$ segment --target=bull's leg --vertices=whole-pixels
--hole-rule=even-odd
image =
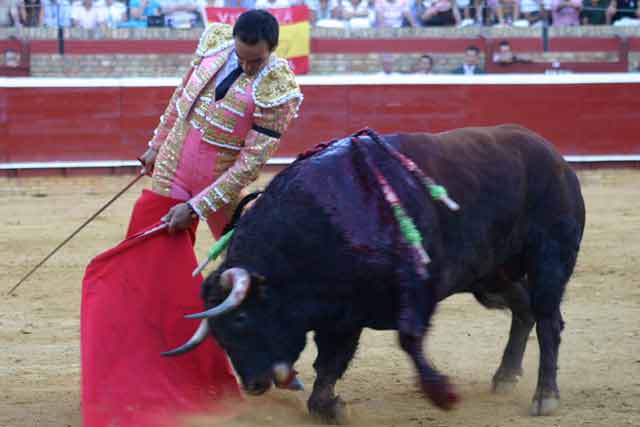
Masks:
[[[530,266],[528,277],[531,282],[531,307],[536,323],[537,336],[540,350],[540,357],[538,383],[533,399],[531,411],[532,415],[548,415],[554,412],[559,405],[559,391],[556,380],[558,355],[560,342],[560,335],[564,325],[560,310],[560,304],[567,283],[573,271],[575,265],[580,237],[580,232],[574,222],[568,221],[559,223],[550,229],[547,235],[540,239]]]
[[[560,310],[557,308],[550,318],[543,318],[536,321],[536,329],[540,351],[540,358],[538,382],[531,409],[531,415],[551,415],[559,406],[559,391],[556,380],[557,372],[557,365],[561,332],[564,326]]]
[[[446,377],[437,372],[427,361],[423,352],[423,340],[436,305],[436,299],[432,291],[436,284],[428,284],[420,283],[416,286],[402,286],[400,297],[399,340],[402,348],[413,361],[418,373],[421,387],[426,396],[436,405],[443,409],[451,409],[458,400],[458,396]]]
[[[529,335],[534,324],[534,320],[531,313],[530,304],[530,300],[527,292],[520,282],[513,282],[503,295],[506,303],[512,313],[512,319],[508,342],[504,351],[501,363],[492,380],[493,391],[500,393],[510,391],[517,384],[518,377],[522,375],[522,362]]]
[[[314,336],[318,351],[318,354],[313,366],[317,374],[312,393],[308,401],[308,408],[311,414],[318,417],[325,422],[336,424],[342,424],[346,422],[346,408],[344,402],[334,394],[334,388],[337,380],[341,378],[346,370],[356,351],[362,328],[346,333],[342,333],[322,331],[316,331]]]

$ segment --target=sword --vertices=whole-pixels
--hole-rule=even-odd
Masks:
[[[9,291],[7,295],[10,295],[25,281],[41,266],[76,235],[87,225],[91,222],[108,207],[131,187],[139,181],[142,177],[146,175],[146,169],[143,168],[138,175],[96,212],[83,223],[69,236],[62,242],[41,261],[34,267]]]

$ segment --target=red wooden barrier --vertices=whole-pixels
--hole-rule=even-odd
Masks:
[[[458,127],[518,123],[540,133],[552,142],[566,155],[640,155],[640,76],[627,75],[628,82],[587,83],[584,76],[536,76],[530,80],[533,84],[524,84],[526,77],[482,76],[471,79],[460,76],[437,76],[433,79],[412,79],[423,83],[411,83],[406,79],[370,78],[356,81],[353,76],[336,77],[342,84],[328,84],[327,79],[301,79],[305,100],[299,116],[285,136],[277,156],[292,156],[320,142],[346,135],[364,126],[372,127],[380,132],[441,131]],[[4,87],[0,78],[0,163],[96,160],[132,160],[142,152],[172,91],[171,86],[135,87],[124,85],[105,86],[93,80],[94,87]]]

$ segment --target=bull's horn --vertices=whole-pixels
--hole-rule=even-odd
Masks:
[[[199,327],[194,334],[186,343],[179,347],[169,351],[161,353],[162,356],[167,356],[167,357],[179,355],[188,352],[196,347],[207,337],[209,332],[209,328],[207,320],[202,320]]]
[[[245,269],[239,268],[231,268],[223,272],[220,278],[220,284],[225,289],[231,288],[230,294],[221,304],[206,311],[185,316],[190,319],[203,319],[218,316],[233,309],[242,303],[248,293],[251,279],[249,274]]]

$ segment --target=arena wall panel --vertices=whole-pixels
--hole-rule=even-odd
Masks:
[[[517,123],[538,132],[555,144],[565,156],[640,155],[640,75],[488,76],[417,76],[360,76],[304,77],[299,79],[306,98],[298,117],[285,137],[276,156],[288,159],[320,142],[347,135],[365,126],[384,132],[444,131],[459,127]],[[143,151],[177,82],[172,79],[0,79],[0,162],[5,166],[21,162],[90,161],[133,160]]]

